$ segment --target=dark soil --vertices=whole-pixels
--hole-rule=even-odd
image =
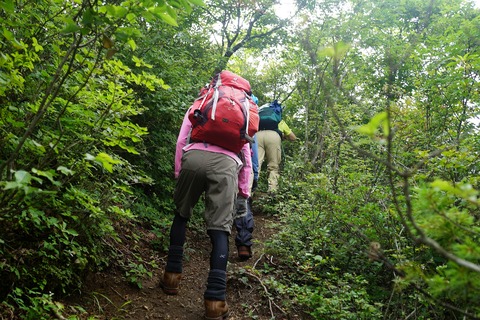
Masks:
[[[159,286],[159,280],[163,272],[167,253],[160,253],[152,248],[149,244],[156,236],[146,231],[141,240],[144,244],[139,252],[145,261],[158,261],[158,269],[152,271],[154,276],[142,282],[142,290],[129,284],[122,273],[110,270],[92,275],[87,280],[83,293],[65,304],[69,310],[77,310],[80,305],[86,312],[76,311],[78,317],[85,319],[186,319],[190,320],[203,319],[204,315],[203,297],[209,266],[210,241],[205,232],[192,232],[190,229],[187,233],[187,239],[183,277],[178,296],[171,296],[165,295]],[[237,257],[237,252],[234,244],[235,230],[231,234],[229,261],[227,272],[227,301],[230,311],[229,319],[308,319],[284,310],[281,298],[276,298],[266,287],[262,278],[269,276],[257,271],[273,258],[265,254],[263,244],[277,229],[275,217],[259,214],[254,214],[255,227],[254,236],[253,257],[246,261],[240,261]],[[129,243],[123,243],[127,248]]]

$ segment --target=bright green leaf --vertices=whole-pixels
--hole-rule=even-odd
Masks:
[[[330,58],[334,57],[335,53],[335,52],[333,47],[326,47],[319,51],[319,55],[321,56],[332,57]]]
[[[70,229],[64,230],[67,231],[65,232],[73,236],[78,236],[79,234],[76,230]]]
[[[102,165],[107,171],[112,172],[113,172],[113,164],[117,164],[122,163],[120,160],[116,160],[114,159],[109,155],[105,153],[99,153],[94,159],[94,160]]]
[[[43,51],[43,47],[40,45],[35,37],[32,38],[33,44],[33,46],[36,52]]]
[[[381,124],[385,135],[387,135],[388,127],[389,126],[385,126],[385,125],[387,118],[387,113],[385,112],[381,112],[376,115],[371,119],[369,123],[358,128],[357,127],[357,132],[373,137],[375,133]]]
[[[22,185],[20,185],[16,182],[6,182],[4,189],[4,190],[15,189],[19,188]]]
[[[126,16],[128,12],[129,11],[125,8],[121,6],[115,6],[115,17],[118,18],[122,18]]]
[[[0,8],[5,9],[3,10],[7,13],[14,13],[15,9],[14,2],[13,0],[5,0],[0,3]]]
[[[168,16],[172,17],[175,21],[176,21],[178,17],[176,11],[170,6],[166,6],[166,8],[164,9],[166,9],[165,13],[169,15]]]
[[[44,171],[34,168],[33,167],[32,172],[40,176],[45,177],[53,184],[57,186],[60,186],[61,184],[60,182],[54,179],[55,173],[56,172],[52,169],[48,171]]]
[[[184,9],[187,13],[188,14],[190,14],[192,11],[192,7],[190,3],[186,0],[178,0],[178,2],[180,5],[180,9]]]
[[[31,182],[32,177],[30,173],[23,170],[20,170],[15,172],[15,181],[20,185],[25,185]]]
[[[63,166],[59,166],[57,169],[58,172],[59,170],[62,174],[67,175],[73,175],[74,173],[75,172]]]
[[[132,13],[128,13],[126,16],[127,20],[131,23],[135,21],[137,17],[136,15]]]
[[[13,41],[14,39],[13,33],[8,30],[5,28],[3,28],[3,34],[6,39],[10,41]]]
[[[165,22],[173,26],[178,26],[178,25],[174,17],[170,16],[166,8],[152,7],[148,9],[148,12],[152,13],[154,16],[161,19]]]
[[[462,184],[457,187],[451,183],[443,180],[438,179],[430,183],[432,187],[445,192],[452,194],[456,196],[472,202],[477,202],[478,198],[479,191],[475,189],[469,184]]]
[[[137,46],[134,40],[133,39],[129,39],[127,42],[130,46],[132,49],[132,50],[136,50]]]
[[[187,0],[191,3],[198,6],[205,6],[205,3],[201,0]]]

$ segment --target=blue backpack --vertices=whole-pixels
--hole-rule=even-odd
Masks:
[[[273,130],[278,131],[278,125],[282,118],[282,107],[280,103],[276,100],[259,108],[259,119],[260,117],[259,126],[259,130]]]

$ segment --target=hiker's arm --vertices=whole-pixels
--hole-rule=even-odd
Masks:
[[[183,153],[183,148],[186,146],[189,133],[191,129],[191,123],[188,118],[188,111],[187,111],[184,117],[184,118],[177,140],[175,158],[175,178],[178,178],[181,168],[181,160]]]
[[[291,141],[295,141],[296,139],[296,137],[294,133],[292,132],[294,131],[290,132],[290,134],[284,136],[285,139]]]
[[[250,189],[249,182],[250,176],[252,169],[252,163],[250,147],[247,142],[242,148],[243,160],[244,164],[240,170],[238,176],[238,195],[243,196],[241,197],[248,198],[250,195]]]
[[[296,136],[293,132],[288,126],[283,119],[279,124],[278,127],[280,131],[281,131],[283,135],[283,139],[291,141],[295,141],[296,140]]]
[[[254,142],[251,149],[252,155],[252,164],[253,176],[254,180],[258,180],[258,165],[259,167],[258,158],[258,145],[256,135],[254,137]]]

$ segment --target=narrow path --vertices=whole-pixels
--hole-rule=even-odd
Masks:
[[[144,282],[142,289],[137,289],[125,282],[123,275],[114,272],[100,273],[93,275],[87,282],[87,289],[81,296],[80,301],[75,301],[74,305],[80,305],[87,310],[88,315],[83,314],[82,319],[97,315],[97,319],[123,319],[127,320],[152,319],[177,319],[194,320],[203,319],[204,314],[203,297],[209,266],[210,242],[206,234],[195,234],[188,230],[183,277],[178,296],[168,296],[163,293],[158,284],[165,263],[166,255],[160,255],[146,246],[142,255],[158,262],[158,269],[154,270],[152,278]],[[266,289],[260,280],[251,269],[264,265],[265,259],[263,244],[276,231],[273,226],[276,217],[254,214],[255,227],[253,257],[247,261],[239,261],[234,243],[235,230],[231,235],[227,287],[227,300],[230,310],[230,319],[271,319],[274,314],[276,319],[300,319],[300,317],[285,314],[280,308],[281,300],[273,303],[266,296]]]

